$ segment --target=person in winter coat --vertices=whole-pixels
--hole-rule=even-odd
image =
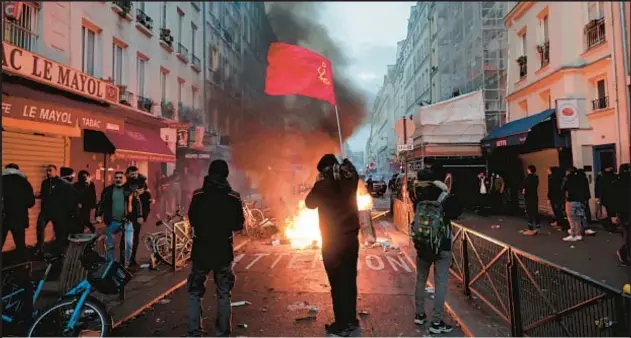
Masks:
[[[52,201],[56,207],[53,211],[53,223],[55,234],[55,241],[54,246],[55,254],[60,254],[64,252],[68,242],[67,235],[77,230],[79,205],[80,203],[79,194],[75,189],[72,183],[75,176],[74,169],[67,167],[60,167],[60,178],[59,183],[56,188],[56,192]],[[58,219],[58,223],[54,222]]]
[[[417,252],[417,257],[416,261],[417,273],[415,296],[415,301],[416,315],[414,321],[415,325],[423,325],[427,319],[425,312],[425,301],[427,297],[425,287],[429,274],[430,268],[434,265],[434,277],[435,295],[433,303],[433,313],[431,325],[428,330],[433,334],[447,333],[452,331],[453,327],[447,324],[443,321],[444,307],[448,283],[449,269],[452,258],[452,237],[450,223],[455,210],[454,206],[451,202],[449,196],[442,201],[444,215],[443,220],[450,230],[448,235],[444,239],[440,246],[439,258],[433,259],[429,259],[423,255]],[[423,169],[417,173],[417,179],[414,183],[414,189],[412,201],[415,207],[418,202],[425,201],[439,201],[442,194],[449,194],[448,186],[443,182],[444,174],[438,173],[434,173],[428,169]]]
[[[133,235],[131,257],[130,262],[130,266],[134,267],[138,265],[136,259],[137,250],[139,245],[140,233],[142,224],[148,220],[150,213],[153,200],[151,194],[147,189],[148,187],[146,181],[148,180],[143,176],[138,177],[137,187],[134,196],[138,198],[141,206],[139,211],[138,209],[135,215],[131,215],[130,219],[132,220],[133,228]],[[142,223],[138,222],[141,218],[144,222]]]
[[[536,173],[536,167],[530,164],[527,168],[527,176],[523,182],[522,187],[522,193],[524,196],[526,204],[526,212],[528,219],[528,229],[521,232],[523,235],[532,236],[537,234],[540,227],[540,221],[538,205],[538,193],[539,179]]]
[[[482,216],[489,216],[491,209],[490,192],[491,194],[491,182],[489,178],[485,172],[480,172],[477,177],[478,177],[478,190],[479,188],[478,194],[477,205],[478,203],[477,212]]]
[[[6,166],[2,173],[2,199],[3,203],[2,210],[2,246],[4,246],[8,233],[10,230],[16,247],[16,256],[20,262],[26,260],[25,230],[29,227],[29,222],[28,209],[32,208],[35,204],[35,198],[32,186],[28,181],[24,173],[20,171],[18,165],[11,163]]]
[[[86,227],[93,233],[95,233],[95,228],[91,221],[91,215],[92,209],[96,208],[97,197],[96,196],[96,189],[94,184],[91,180],[89,172],[81,170],[78,176],[78,182],[74,183],[74,187],[79,194],[79,200],[80,204],[78,222],[78,227],[77,232],[82,233]]]
[[[130,190],[128,185],[124,185],[125,177],[123,171],[117,171],[114,175],[114,184],[108,186],[102,191],[100,200],[96,212],[97,222],[105,221],[106,229],[106,256],[108,260],[114,261],[114,235],[123,230],[124,242],[120,247],[121,257],[121,261],[126,268],[130,266],[131,262],[131,253],[133,245],[133,235],[134,233],[133,222],[143,223],[141,208],[142,208],[139,198],[135,195],[135,191]]]
[[[592,217],[590,208],[589,203],[591,196],[590,185],[588,177],[583,169],[578,169],[577,172],[580,179],[580,186],[582,190],[582,194],[585,198],[582,202],[585,209],[585,215],[588,227],[592,222]]]
[[[215,160],[209,165],[208,174],[204,179],[203,187],[194,191],[191,203],[188,212],[189,220],[193,231],[192,268],[188,280],[189,305],[188,314],[188,336],[197,337],[202,335],[202,299],[206,291],[205,284],[209,272],[213,271],[216,288],[217,300],[216,336],[229,336],[231,332],[231,292],[235,283],[235,276],[232,269],[232,263],[234,259],[233,242],[233,233],[242,230],[245,221],[240,194],[232,190],[227,180],[229,173],[229,168],[226,162],[222,160]]]
[[[628,163],[620,165],[618,181],[616,192],[616,204],[615,208],[617,217],[613,221],[619,224],[623,231],[623,244],[616,252],[619,261],[622,265],[629,266],[631,265],[630,241],[629,234],[631,224],[631,212],[629,207],[631,204],[631,169]]]
[[[46,168],[46,177],[41,183],[39,192],[36,194],[36,198],[41,199],[40,212],[38,216],[36,228],[37,240],[36,249],[36,256],[42,256],[45,237],[45,229],[49,222],[52,222],[55,234],[60,234],[63,227],[67,225],[67,221],[63,219],[59,211],[61,208],[61,193],[63,181],[59,178],[57,165],[49,164]]]
[[[587,225],[586,211],[584,202],[590,198],[584,187],[584,183],[578,169],[573,168],[569,170],[563,185],[563,190],[565,197],[565,209],[570,227],[568,233],[570,234],[562,240],[572,242],[577,241],[582,241],[582,234],[593,234],[593,232],[587,233],[585,229]]]
[[[322,254],[324,266],[330,283],[335,323],[325,325],[326,332],[339,336],[349,336],[359,328],[359,323],[356,312],[357,296],[357,264],[359,247],[358,234],[360,228],[358,207],[356,198],[359,176],[353,164],[347,158],[340,164],[334,154],[325,154],[316,165],[319,174],[315,184],[305,199],[305,206],[310,209],[318,209],[319,223],[322,239]]]
[[[595,195],[597,201],[604,209],[607,215],[607,218],[604,223],[604,227],[609,231],[615,231],[617,225],[612,220],[612,218],[616,217],[617,211],[615,210],[616,200],[616,194],[618,179],[618,175],[614,172],[614,168],[610,166],[604,169],[597,177],[595,185]]]
[[[547,197],[554,214],[555,220],[551,225],[567,232],[568,226],[565,219],[563,202],[564,203],[562,188],[563,180],[563,176],[560,167],[554,166],[547,169],[548,177],[548,192]]]

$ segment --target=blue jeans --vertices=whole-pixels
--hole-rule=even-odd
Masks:
[[[125,247],[124,250],[124,266],[129,266],[130,264],[132,250],[133,244],[133,233],[134,231],[132,222],[125,221],[125,225],[121,222],[115,221],[111,221],[106,228],[106,255],[108,260],[113,261],[114,259],[114,235],[124,229],[123,235],[125,240],[120,242],[123,242]],[[122,256],[120,261],[123,261]],[[123,251],[121,247],[121,252]]]

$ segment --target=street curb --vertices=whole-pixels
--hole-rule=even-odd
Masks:
[[[186,284],[187,280],[185,277],[185,279],[178,281],[172,286],[158,296],[154,297],[149,301],[142,305],[132,312],[121,319],[117,321],[113,324],[112,328],[115,328],[134,318],[167,296]],[[250,238],[246,238],[243,242],[234,247],[233,251],[237,251],[250,242]]]
[[[459,327],[464,333],[466,337],[475,337],[472,332],[465,323],[463,319],[457,314],[447,301],[445,301],[445,307],[448,313],[457,323]],[[416,268],[416,264],[403,249],[399,252],[401,252],[409,263]],[[430,287],[434,287],[433,283],[428,279],[427,283]]]

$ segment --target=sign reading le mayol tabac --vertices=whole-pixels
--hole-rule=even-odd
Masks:
[[[95,78],[84,73],[52,61],[39,55],[30,52],[3,41],[2,44],[2,70],[14,74],[22,76],[41,83],[65,90],[100,101],[104,101],[119,104],[119,88],[111,83]]]

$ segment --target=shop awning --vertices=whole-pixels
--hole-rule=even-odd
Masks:
[[[112,144],[115,149],[114,155],[118,158],[134,160],[157,162],[175,162],[176,158],[174,153],[169,148],[166,142],[162,140],[159,131],[147,129],[129,124],[125,126],[125,132],[121,134],[106,131],[104,133]]]
[[[553,108],[540,113],[510,122],[495,130],[486,137],[482,139],[482,147],[487,148],[492,148],[517,145],[524,144],[526,141],[531,130],[536,126],[549,119],[554,115],[555,111]]]

